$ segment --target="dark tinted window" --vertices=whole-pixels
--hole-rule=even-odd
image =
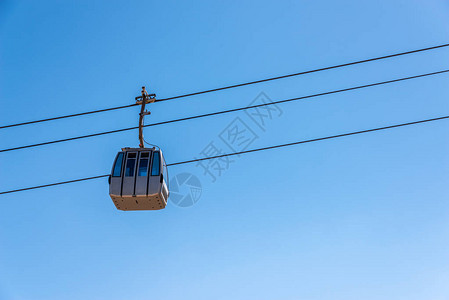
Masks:
[[[121,175],[122,165],[124,154],[123,152],[122,152],[118,154],[113,170],[113,172],[112,176],[115,177],[120,177]]]
[[[136,161],[136,153],[128,153],[128,158],[126,164],[125,172],[125,176],[130,177],[134,176],[134,173]]]
[[[141,156],[138,171],[138,176],[148,176],[148,171],[149,157],[148,153],[141,153]]]
[[[151,174],[152,176],[156,176],[160,174],[160,153],[158,152],[154,152],[153,154],[153,158]]]

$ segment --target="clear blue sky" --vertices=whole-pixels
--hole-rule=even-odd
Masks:
[[[187,171],[200,178],[203,189],[200,201],[190,208],[180,208],[170,203],[164,211],[118,212],[108,196],[108,180],[104,179],[0,196],[0,299],[227,299],[366,299],[447,299],[449,292],[449,158],[448,120],[434,123],[321,142],[237,157],[214,183],[196,164],[171,167],[170,177]],[[444,0],[318,1],[26,1],[1,0],[0,7],[0,125],[134,103],[142,85],[163,97],[441,44],[449,42],[449,2]],[[238,117],[258,135],[249,148],[254,148],[440,116],[449,114],[449,74],[421,79],[281,105],[282,115],[273,117],[262,131],[244,112],[145,129],[147,139],[161,146],[169,163],[198,157],[211,141],[228,153],[218,135]],[[263,91],[272,101],[449,68],[449,48],[436,51],[153,105],[147,123],[248,105]],[[116,152],[123,146],[138,146],[136,130],[117,134],[0,154],[0,191],[108,173]],[[0,131],[1,149],[137,125],[138,107],[118,111]]]

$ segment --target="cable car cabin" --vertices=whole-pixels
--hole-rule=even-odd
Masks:
[[[122,148],[122,151],[117,154],[109,180],[109,193],[117,209],[126,211],[131,210],[157,210],[165,208],[168,200],[169,192],[166,183],[166,169],[163,156],[161,151],[154,148]]]

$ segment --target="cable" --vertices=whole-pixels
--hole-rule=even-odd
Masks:
[[[271,146],[249,150],[208,157],[190,160],[167,164],[167,166],[173,166],[213,159],[256,152],[286,147],[296,145],[320,141],[344,137],[378,131],[413,125],[421,124],[440,120],[449,119],[449,115],[445,116],[428,119],[393,125],[371,129],[346,133],[324,137],[306,140]],[[67,181],[43,185],[38,186],[30,187],[7,191],[0,192],[0,194],[6,194],[29,190],[70,183],[105,177],[109,177],[109,173],[105,175],[101,175]]]
[[[152,147],[156,148],[160,150],[161,149],[158,145],[152,144],[146,141],[144,137],[143,139],[146,145],[147,144],[149,146],[154,146]]]
[[[109,108],[90,111],[86,112],[67,115],[56,117],[31,121],[26,122],[7,125],[0,126],[0,129],[2,129],[20,126],[50,121],[62,119],[67,118],[80,116],[97,113],[115,110],[126,108],[138,105],[139,104],[129,104],[131,105],[127,105]]]
[[[300,141],[284,144],[255,149],[226,154],[203,158],[196,159],[185,161],[169,164],[166,166],[172,166],[191,163],[206,160],[220,158],[224,157],[244,154],[261,151],[279,148],[308,143],[337,138],[366,133],[383,130],[406,126],[419,124],[429,122],[441,120],[445,119],[449,119],[449,115],[446,116],[429,119],[399,124],[382,127],[371,129],[353,132],[336,135],[319,138],[307,140]]]
[[[25,188],[8,191],[4,192],[0,192],[0,196],[2,194],[6,194],[11,193],[18,192],[35,189],[42,188],[59,185],[77,182],[83,181],[100,178],[109,176],[109,174],[105,175],[101,175],[72,180],[61,182],[43,185],[32,187]]]
[[[184,121],[223,114],[266,106],[285,103],[295,101],[307,99],[322,96],[344,92],[360,89],[403,81],[425,77],[449,72],[449,68],[445,70],[413,76],[375,83],[326,92],[293,98],[257,105],[250,106],[232,109],[216,112],[198,115],[194,116],[171,120],[150,124],[143,126],[145,127],[149,127]],[[97,133],[75,137],[51,141],[28,145],[5,149],[1,149],[0,153],[35,147],[81,139],[98,136],[109,134],[138,129],[137,125],[136,127],[131,127]]]
[[[155,101],[158,102],[181,98],[203,94],[213,92],[229,89],[260,83],[292,77],[324,71],[339,68],[360,64],[390,58],[431,50],[449,46],[449,44],[444,44],[436,46],[425,48],[399,53],[384,56],[368,59],[347,63],[332,66],[311,70],[299,72],[275,77],[242,83],[209,90],[171,97]]]
[[[334,69],[370,62],[406,55],[442,48],[449,46],[449,43],[430,47],[387,55],[368,59],[362,60],[331,66],[310,70],[290,74],[274,77],[253,81],[212,89],[186,94],[165,98],[156,100],[156,102],[160,102],[170,100],[188,97],[203,94],[235,88],[255,84],[271,81],[318,72]],[[2,129],[31,124],[68,118],[103,112],[127,108],[138,105],[137,103],[127,105],[96,110],[73,114],[25,122],[0,126],[0,129]]]

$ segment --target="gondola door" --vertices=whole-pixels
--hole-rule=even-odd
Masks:
[[[156,151],[152,152],[152,161],[151,165],[150,178],[149,189],[148,194],[151,196],[157,196],[160,192],[161,186],[160,173],[161,169],[161,165],[160,152],[159,151]]]
[[[119,152],[116,157],[113,167],[110,179],[110,187],[109,194],[113,196],[119,197],[121,196],[122,182],[122,171],[124,163],[125,156],[125,152]]]
[[[150,153],[152,152],[145,151],[147,152],[142,151],[140,152],[139,153],[139,161],[137,171],[135,190],[135,195],[138,196],[147,196],[148,186],[148,174],[150,162]]]
[[[127,152],[124,172],[122,182],[122,196],[134,196],[135,194],[135,180],[136,170],[137,156],[138,152]]]

